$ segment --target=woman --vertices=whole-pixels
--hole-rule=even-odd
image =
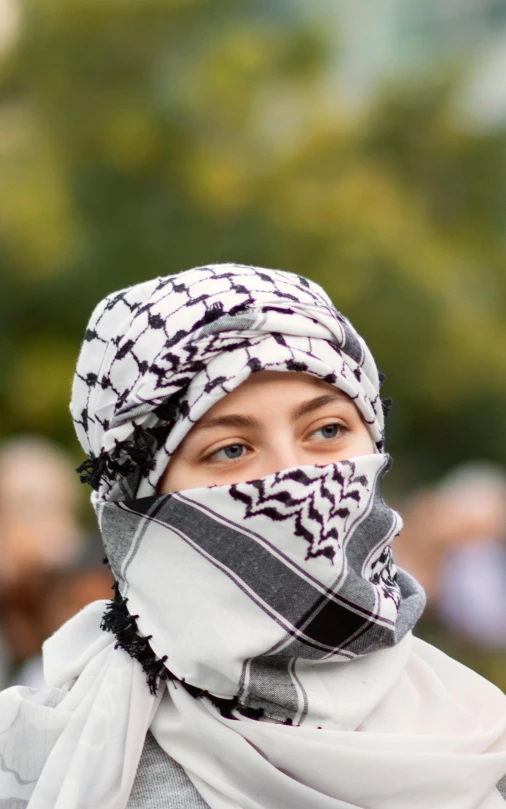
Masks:
[[[390,463],[383,451],[383,416],[377,370],[367,346],[317,285],[292,274],[235,265],[216,265],[141,284],[105,298],[91,318],[77,366],[71,408],[78,436],[90,458],[81,467],[82,478],[89,482],[117,592],[111,605],[96,601],[45,643],[46,692],[12,689],[0,699],[0,794],[9,809],[127,809],[170,807],[265,809],[407,809],[499,809],[506,801],[506,698],[495,687],[410,634],[425,604],[422,590],[410,576],[393,566],[389,545],[402,523],[381,498],[380,482]]]

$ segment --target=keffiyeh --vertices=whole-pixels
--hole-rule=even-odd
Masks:
[[[104,615],[104,603],[92,604],[45,644],[45,671],[50,690],[44,698],[15,688],[0,698],[0,796],[8,796],[10,809],[125,809],[148,728],[168,755],[181,764],[211,809],[349,809],[430,809],[494,809],[504,805],[500,782],[506,772],[506,699],[481,678],[410,635],[425,600],[419,584],[393,564],[389,543],[401,528],[401,519],[381,498],[381,480],[390,463],[383,451],[383,414],[377,369],[366,344],[315,283],[288,273],[234,265],[216,265],[141,284],[105,298],[92,315],[78,363],[72,397],[72,413],[80,441],[89,456],[80,473],[91,485],[108,560],[116,581],[116,596]],[[174,451],[194,424],[217,401],[258,370],[306,372],[341,389],[354,401],[371,435],[375,453],[326,465],[283,469],[260,480],[159,494],[156,487]],[[28,760],[24,753],[29,736],[36,751]]]
[[[395,573],[388,543],[399,530],[400,518],[383,503],[378,488],[388,460],[379,454],[327,466],[283,470],[258,481],[192,490],[127,502],[107,502],[99,510],[106,551],[123,600],[117,600],[105,622],[116,634],[121,645],[136,657],[137,647],[131,628],[124,629],[127,618],[124,599],[128,599],[128,613],[136,615],[136,627],[165,666],[165,673],[186,684],[192,694],[209,692],[227,716],[235,709],[243,715],[265,716],[293,725],[320,722],[326,715],[326,697],[313,664],[320,663],[319,670],[397,644],[418,618],[424,600],[418,585],[405,572]]]
[[[346,318],[337,311],[321,287],[294,274],[233,265],[221,265],[192,270],[177,276],[155,279],[109,296],[98,305],[87,328],[74,379],[71,410],[79,441],[92,460],[88,466],[91,484],[98,490],[93,502],[152,496],[171,456],[188,431],[215,402],[240,385],[253,372],[263,370],[305,372],[336,385],[354,400],[379,451],[383,445],[383,410],[380,402],[378,373],[370,351]]]

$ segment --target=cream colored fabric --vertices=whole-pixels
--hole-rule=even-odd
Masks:
[[[504,802],[496,786],[506,772],[506,697],[492,685],[432,647],[408,635],[396,646],[344,664],[320,685],[328,691],[327,714],[319,726],[292,727],[246,719],[224,720],[207,700],[194,700],[182,687],[166,686],[158,698],[149,695],[140,666],[125,653],[114,649],[114,640],[98,628],[105,603],[96,601],[61,629],[45,647],[46,676],[51,689],[44,700],[30,689],[14,688],[0,694],[0,796],[29,809],[126,809],[148,729],[168,755],[181,765],[211,809],[435,809],[502,809]]]

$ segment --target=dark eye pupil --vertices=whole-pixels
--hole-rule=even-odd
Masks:
[[[336,436],[338,427],[335,424],[331,425],[333,424],[329,425],[326,425],[326,426],[322,428],[322,434],[327,438],[332,438]]]
[[[242,445],[231,445],[223,449],[226,456],[230,459],[234,459],[240,457],[243,449]]]

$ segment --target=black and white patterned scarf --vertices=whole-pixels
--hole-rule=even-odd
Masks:
[[[261,370],[305,372],[339,387],[353,399],[369,429],[378,452],[383,448],[384,417],[380,399],[378,373],[370,351],[346,318],[337,311],[324,291],[313,282],[290,273],[233,265],[216,265],[150,281],[110,295],[98,305],[89,322],[74,379],[71,410],[79,441],[91,459],[84,470],[97,493],[94,502],[152,496],[171,456],[188,431],[215,402],[241,384],[252,373]]]
[[[389,464],[383,453],[383,416],[376,365],[365,343],[316,284],[289,273],[222,264],[158,280],[109,296],[96,310],[88,327],[75,378],[71,409],[80,439],[91,458],[81,471],[96,489],[94,499],[108,558],[118,585],[117,597],[103,625],[115,633],[119,644],[142,663],[154,689],[157,677],[172,677],[245,710],[258,709],[279,720],[300,724],[311,712],[306,691],[294,671],[298,660],[343,660],[395,645],[415,623],[423,606],[423,592],[407,574],[394,571],[389,543],[400,529],[400,518],[381,500],[380,481]],[[153,494],[169,459],[192,425],[217,401],[258,370],[306,372],[337,386],[353,399],[369,429],[378,454],[320,468],[287,470],[253,483],[210,488],[159,497]],[[165,588],[163,618],[157,609],[157,594]],[[195,593],[207,594],[204,611]],[[183,629],[180,616],[191,616]],[[243,617],[238,627],[233,620],[238,613]]]
[[[103,615],[105,604],[92,604],[45,645],[45,674],[53,690],[43,704],[18,693],[4,703],[4,716],[18,739],[2,751],[2,726],[0,722],[0,787],[9,783],[9,798],[22,801],[29,794],[29,809],[125,809],[148,727],[164,750],[181,764],[211,809],[351,809],[430,809],[493,809],[502,798],[495,786],[506,771],[506,714],[504,697],[471,673],[410,636],[422,608],[425,596],[416,582],[393,564],[389,543],[402,527],[400,517],[381,499],[381,480],[390,463],[383,451],[384,416],[375,363],[365,343],[317,285],[292,274],[237,265],[216,265],[150,281],[109,296],[95,310],[88,326],[75,377],[71,408],[79,439],[89,457],[80,470],[90,484],[109,563],[116,579],[116,596]],[[285,469],[258,480],[158,495],[157,486],[170,458],[190,429],[215,402],[260,370],[305,372],[340,388],[354,401],[371,435],[375,453],[326,465]],[[38,737],[37,753],[24,768],[17,758],[28,729]],[[480,717],[472,707],[475,689],[481,696]]]

